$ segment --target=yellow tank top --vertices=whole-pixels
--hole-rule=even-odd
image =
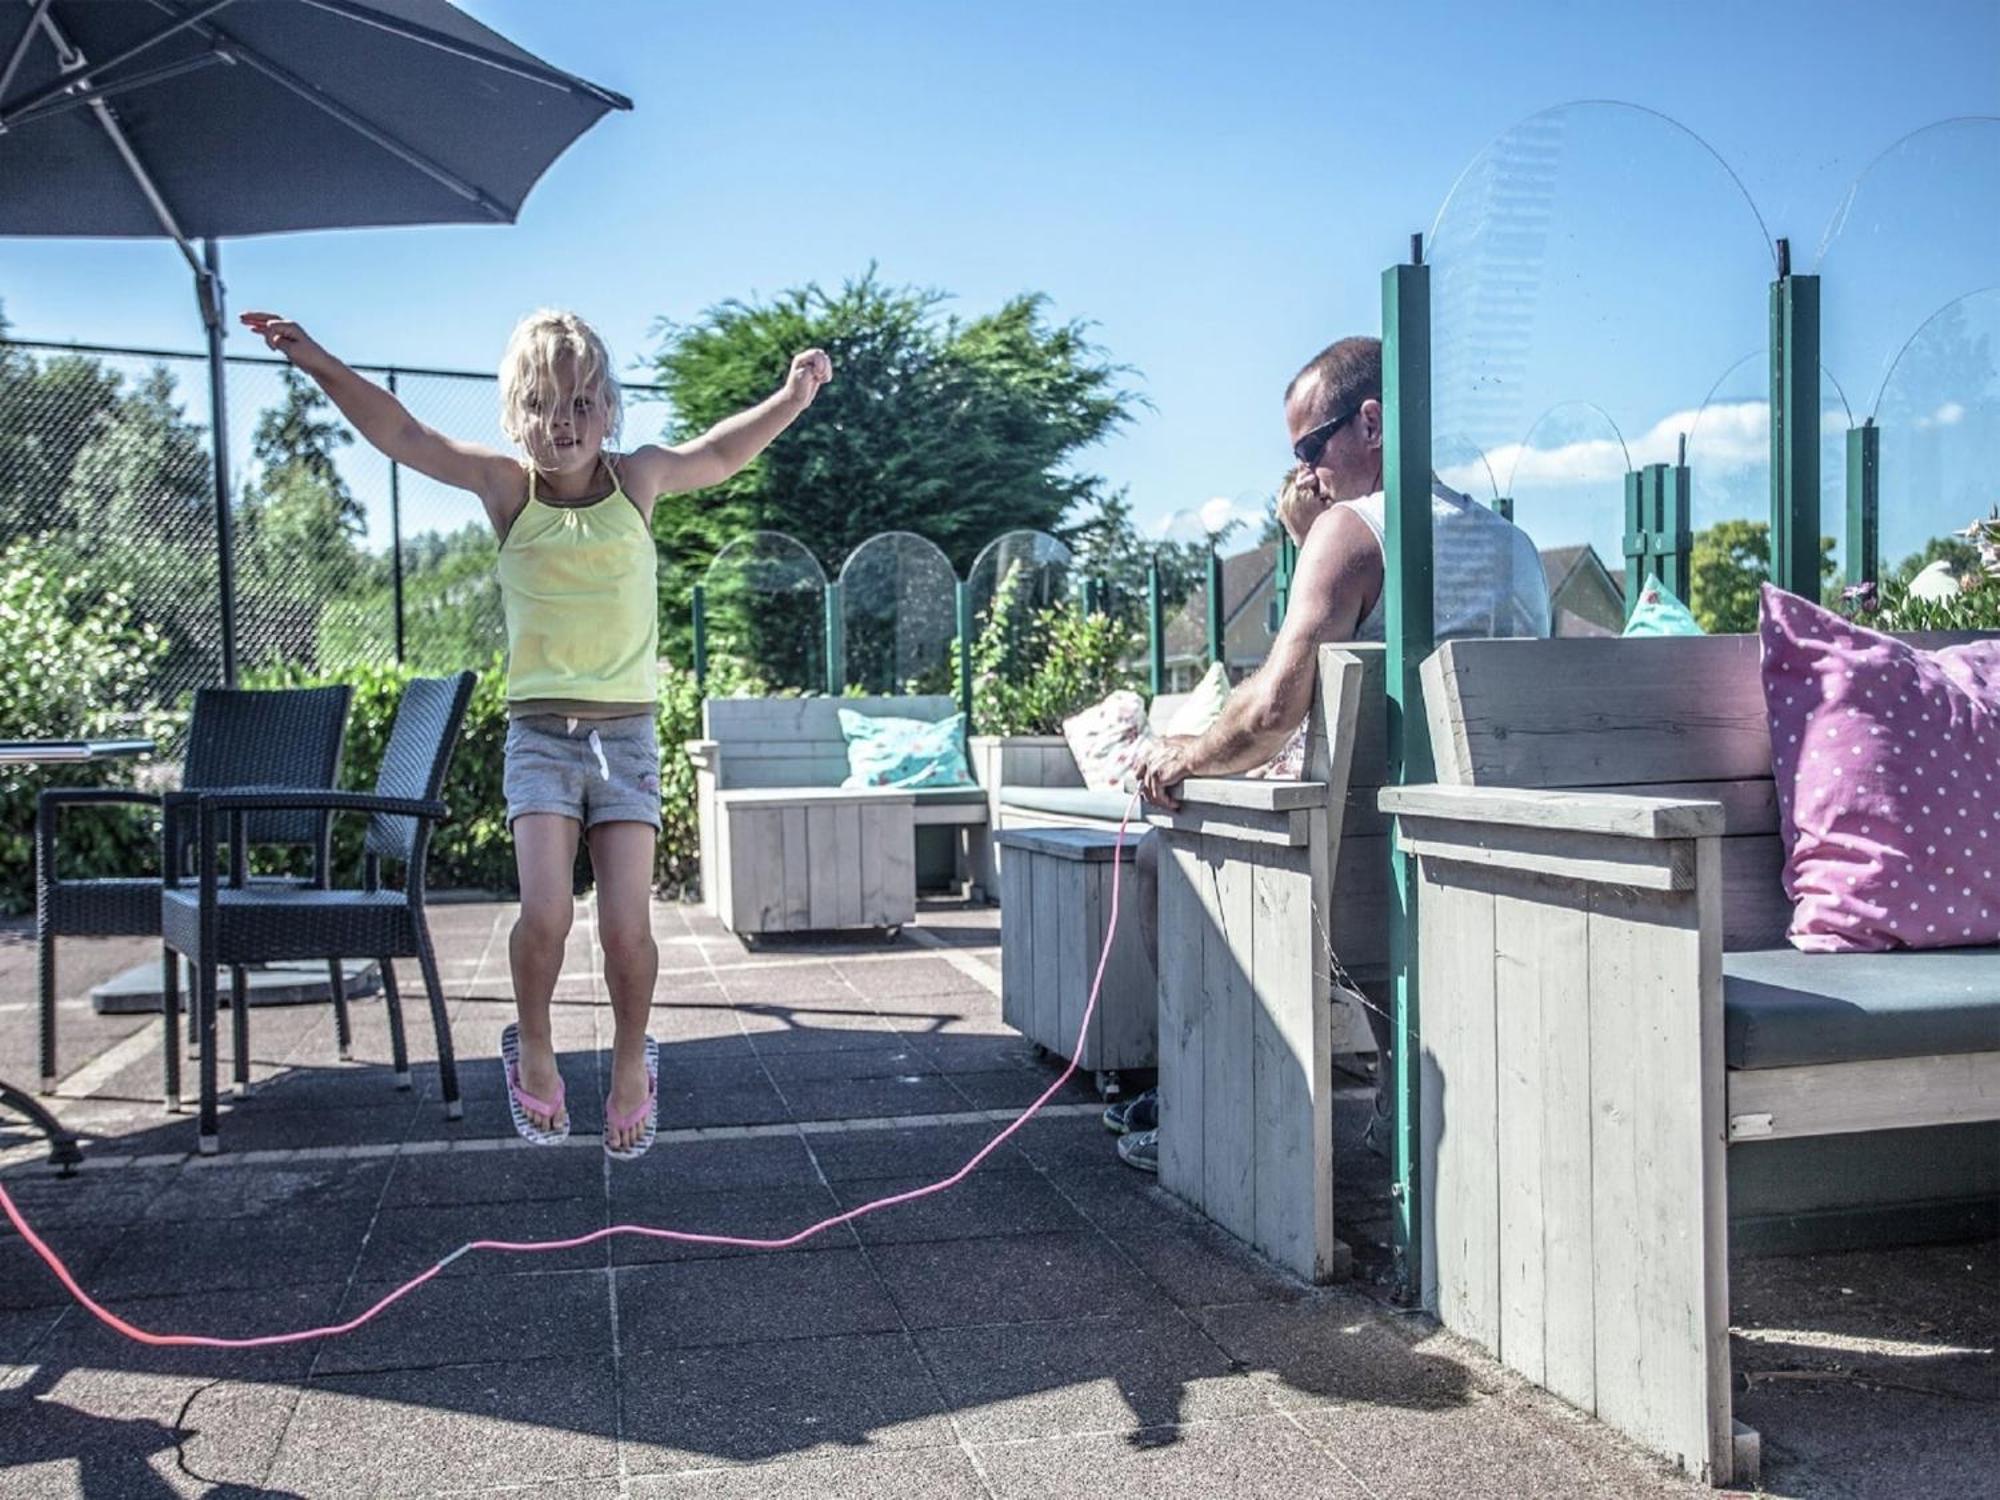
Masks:
[[[613,490],[605,499],[581,504],[551,504],[537,499],[531,469],[528,499],[500,546],[497,569],[508,636],[508,697],[511,704],[538,699],[648,706],[657,700],[658,610],[656,549],[648,526],[612,472]]]

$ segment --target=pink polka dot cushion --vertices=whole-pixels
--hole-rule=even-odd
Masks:
[[[1770,721],[1774,775],[1786,851],[1785,890],[1795,905],[1789,939],[1800,950],[1833,953],[2000,943],[2000,638],[1927,652],[1766,584],[1761,606],[1762,681]]]

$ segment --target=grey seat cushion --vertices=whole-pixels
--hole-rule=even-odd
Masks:
[[[2000,947],[1857,954],[1808,954],[1789,948],[1726,953],[1723,958],[1726,1054],[1729,1067],[1749,1069],[2000,1050]]]
[[[922,787],[908,789],[919,806],[952,805],[985,806],[986,792],[981,786],[973,785]]]
[[[1095,791],[1081,787],[1017,787],[1003,786],[998,794],[1002,807],[1069,817],[1094,818],[1115,826],[1124,815],[1131,798],[1125,793]]]

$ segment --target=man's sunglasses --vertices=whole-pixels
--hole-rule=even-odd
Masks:
[[[1313,428],[1293,443],[1292,451],[1298,463],[1305,468],[1315,468],[1325,447],[1342,425],[1352,419],[1359,411],[1358,407]]]

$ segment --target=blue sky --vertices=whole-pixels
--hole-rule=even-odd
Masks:
[[[636,111],[607,119],[555,165],[512,228],[371,231],[245,240],[225,248],[231,306],[287,310],[347,358],[490,369],[515,317],[540,303],[574,305],[634,364],[650,349],[655,319],[689,320],[717,301],[844,279],[876,261],[887,279],[947,289],[970,314],[1026,289],[1048,293],[1057,316],[1084,318],[1150,406],[1082,462],[1129,489],[1143,520],[1225,495],[1249,507],[1271,491],[1286,458],[1278,395],[1292,370],[1330,337],[1379,326],[1379,278],[1486,144],[1525,116],[1572,98],[1628,100],[1676,116],[1733,166],[1766,225],[1809,255],[1853,176],[1896,138],[1942,116],[2000,114],[2000,5],[1973,3],[1584,5],[1070,4],[671,4],[658,0],[473,0],[473,14],[554,63],[633,96]],[[1591,311],[1541,316],[1525,403],[1587,397],[1611,411],[1631,451],[1651,428],[1697,405],[1737,344],[1756,344],[1765,277],[1753,223],[1676,132],[1588,113],[1570,117],[1558,247],[1576,218],[1631,258],[1582,266]],[[200,333],[184,269],[163,244],[14,241],[0,245],[0,300],[17,336],[195,348]],[[1590,539],[1608,552],[1620,526],[1611,500],[1551,481],[1544,503],[1521,514],[1544,544]],[[1962,292],[1966,258],[2000,260],[1989,217],[1985,236],[1962,234],[1938,285]],[[1534,446],[1592,439],[1575,410],[1544,428]],[[1730,386],[1759,399],[1756,362]],[[1662,342],[1690,345],[1661,368]]]

